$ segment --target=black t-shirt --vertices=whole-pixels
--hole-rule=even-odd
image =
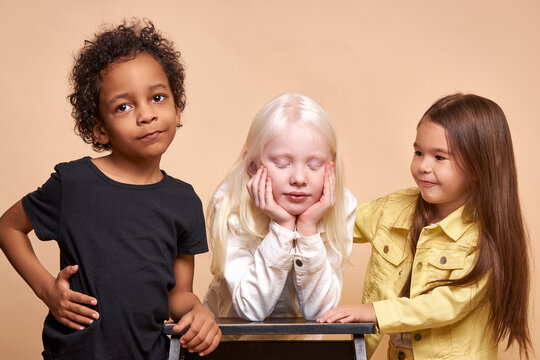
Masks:
[[[163,359],[167,357],[169,339],[162,334],[163,322],[169,318],[168,305],[168,292],[175,284],[173,267],[177,253],[192,255],[208,251],[201,202],[191,186],[166,174],[160,182],[148,185],[135,185],[119,183],[105,176],[88,157],[57,165],[55,171],[42,187],[22,198],[22,204],[40,240],[56,240],[60,249],[60,268],[78,263],[80,270],[70,278],[70,289],[95,297],[100,318],[82,330],[73,330],[62,325],[49,313],[44,322],[43,338],[45,359]]]

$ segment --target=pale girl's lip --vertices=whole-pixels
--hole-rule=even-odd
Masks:
[[[301,202],[305,200],[309,195],[305,193],[301,192],[289,192],[291,193],[286,193],[284,194],[290,201],[295,202]]]
[[[146,134],[141,137],[137,138],[140,140],[150,140],[154,139],[160,135],[163,131],[158,131],[160,130],[156,131],[150,132]]]

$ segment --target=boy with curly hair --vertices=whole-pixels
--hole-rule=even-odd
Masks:
[[[44,359],[165,359],[170,341],[162,332],[163,322],[170,317],[178,322],[175,332],[190,327],[181,339],[183,346],[202,355],[210,353],[219,343],[221,333],[212,315],[192,292],[194,254],[208,251],[201,202],[190,185],[172,177],[160,169],[160,160],[181,125],[180,116],[185,105],[184,74],[179,51],[153,27],[153,23],[134,21],[97,33],[92,41],[87,41],[77,57],[71,76],[73,92],[69,97],[72,106],[76,132],[97,151],[109,150],[110,154],[95,158],[88,157],[56,165],[55,171],[44,185],[21,199],[0,218],[0,246],[13,266],[50,310],[43,326]],[[47,271],[36,257],[27,234],[33,229],[40,240],[56,240],[60,249],[60,272],[56,278]]]

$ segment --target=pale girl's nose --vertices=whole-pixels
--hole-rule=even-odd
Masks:
[[[307,182],[306,169],[302,166],[295,166],[293,169],[293,173],[291,177],[291,184],[300,185],[305,185]]]

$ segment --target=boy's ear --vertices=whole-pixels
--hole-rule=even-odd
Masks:
[[[109,144],[110,140],[104,127],[102,122],[96,120],[93,130],[93,136],[95,140],[99,143],[103,145]]]
[[[182,127],[181,118],[181,112],[179,107],[176,107],[176,127],[178,128]]]

